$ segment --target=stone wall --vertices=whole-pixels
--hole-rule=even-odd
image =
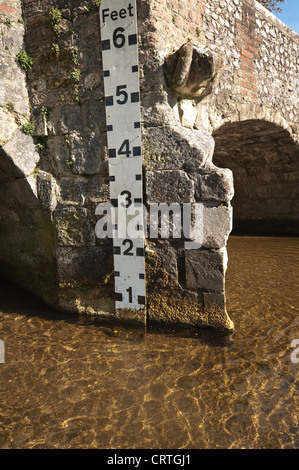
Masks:
[[[239,214],[248,209],[247,198],[252,197],[251,212],[257,200],[252,192],[258,182],[273,176],[266,168],[275,147],[276,155],[272,163],[278,182],[282,165],[285,174],[292,174],[296,197],[298,161],[294,141],[298,132],[296,100],[297,96],[295,63],[287,59],[298,46],[298,37],[252,0],[194,0],[186,2],[175,0],[137,0],[139,25],[139,51],[145,194],[146,203],[203,203],[204,241],[200,250],[184,250],[184,239],[147,239],[146,251],[147,313],[149,321],[232,328],[225,306],[225,273],[227,265],[226,244],[232,225],[231,201],[234,195],[232,174],[228,167],[241,176],[252,171],[251,191],[237,197]],[[0,195],[3,201],[2,221],[9,213],[1,244],[10,247],[3,270],[54,305],[65,310],[93,313],[111,318],[114,314],[112,240],[100,240],[95,235],[95,209],[99,202],[109,201],[106,131],[98,7],[93,0],[23,0],[21,17],[20,1],[0,2],[2,37],[1,56],[7,63],[6,73],[1,67],[0,87],[2,120],[1,163],[7,190]],[[259,141],[258,150],[263,144],[267,129],[249,126],[253,120],[272,122],[270,142],[263,166],[252,159],[256,148],[239,153],[242,165],[232,158],[241,136],[250,129]],[[26,72],[20,70],[15,62],[15,55],[22,48],[33,58],[33,66]],[[271,183],[265,181],[258,197],[271,200]],[[9,168],[13,152],[7,145],[22,148],[22,153],[15,152],[13,170],[19,169],[20,173],[13,173]],[[19,275],[18,262],[23,252],[32,261],[23,263],[23,275]],[[33,136],[24,134],[24,125],[30,121],[34,126]],[[12,225],[16,240],[9,244],[8,233]],[[288,149],[281,160],[280,150],[284,142]],[[241,177],[236,186],[237,191],[244,186]],[[56,8],[56,18],[50,15],[52,5]],[[9,80],[11,70],[15,73],[15,81]],[[26,206],[26,219],[19,218]],[[269,83],[271,73],[274,78],[275,87]],[[22,181],[26,188],[14,189]],[[30,247],[22,239],[35,241]],[[18,227],[10,220],[18,218]],[[21,237],[21,224],[26,228]],[[16,260],[9,265],[10,255]],[[241,121],[249,124],[239,128]],[[42,268],[45,261],[50,270]],[[287,155],[292,164],[287,166]],[[291,203],[291,216],[295,209]]]

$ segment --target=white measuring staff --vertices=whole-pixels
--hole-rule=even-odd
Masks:
[[[116,208],[120,203],[119,196],[123,198],[123,206],[129,210],[134,204],[143,204],[142,165],[140,108],[139,71],[138,51],[137,14],[136,0],[103,0],[100,9],[102,56],[104,80],[106,115],[110,186],[110,196],[111,202]],[[123,235],[114,237],[115,307],[116,311],[123,310],[139,311],[144,309],[144,323],[145,321],[145,277],[144,254],[144,237],[131,238]],[[116,235],[119,228],[117,224],[120,220],[116,219]]]

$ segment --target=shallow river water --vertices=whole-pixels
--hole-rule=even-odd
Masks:
[[[235,237],[229,239],[229,266],[226,283],[228,311],[237,331],[232,335],[222,335],[206,330],[195,332],[182,331],[134,330],[109,327],[98,322],[59,313],[45,306],[37,299],[6,281],[2,281],[0,289],[0,338],[5,342],[5,363],[0,365],[0,448],[94,448],[119,449],[280,448],[299,448],[298,407],[299,366],[293,359],[299,356],[291,345],[293,339],[299,338],[299,238]]]

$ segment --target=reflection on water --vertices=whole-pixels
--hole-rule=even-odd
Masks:
[[[236,332],[231,336],[223,336],[210,331],[188,332],[128,330],[113,328],[96,322],[51,311],[34,298],[6,282],[2,282],[0,294],[0,337],[5,343],[6,363],[0,365],[0,448],[105,448],[120,449],[239,448],[298,448],[298,405],[299,365],[291,362],[291,341],[299,336],[299,314],[298,269],[299,238],[272,238],[232,237],[229,242],[229,267],[227,275],[228,311],[235,324]]]

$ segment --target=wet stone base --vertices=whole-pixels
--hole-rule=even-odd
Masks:
[[[214,291],[203,288],[199,288],[199,283],[192,285],[191,289],[186,288],[186,281],[188,277],[188,273],[186,268],[186,252],[182,258],[185,262],[179,262],[176,271],[175,260],[180,260],[180,251],[175,257],[175,248],[163,245],[156,247],[152,244],[150,254],[147,254],[146,261],[147,299],[147,314],[148,322],[163,325],[176,325],[198,327],[209,327],[221,330],[230,331],[234,329],[234,325],[227,314],[225,296],[223,289],[223,282],[224,278],[223,273],[220,268],[216,271],[220,279],[218,291]],[[215,258],[215,253],[207,253],[196,250],[196,253],[204,257],[209,255]]]
[[[116,319],[122,322],[139,325],[146,325],[146,310],[144,309],[135,310],[131,309],[116,309],[115,311],[115,315]]]

